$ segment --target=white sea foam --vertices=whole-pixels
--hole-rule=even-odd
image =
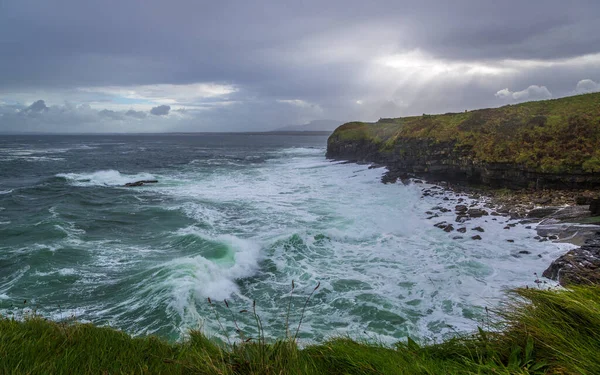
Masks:
[[[142,180],[148,180],[155,179],[154,175],[147,173],[127,174],[123,174],[116,170],[103,170],[89,173],[62,173],[55,175],[58,177],[65,178],[72,184],[78,186],[121,186],[127,183]]]
[[[291,320],[297,322],[305,297],[319,281],[321,286],[308,306],[301,331],[316,341],[335,335],[365,336],[391,343],[409,336],[438,338],[453,332],[475,330],[484,306],[495,306],[505,295],[505,289],[535,284],[534,272],[540,274],[558,256],[573,246],[533,240],[535,231],[519,224],[506,230],[508,218],[487,216],[460,224],[455,222],[456,195],[447,192],[447,202],[440,197],[422,197],[423,184],[380,184],[383,169],[370,169],[362,165],[335,163],[324,160],[324,148],[290,148],[255,157],[261,164],[215,157],[211,160],[199,160],[160,174],[160,184],[152,187],[153,196],[138,204],[144,208],[147,202],[169,211],[167,217],[176,217],[179,210],[183,216],[181,227],[168,226],[159,243],[150,235],[138,244],[128,239],[121,243],[84,240],[86,233],[73,223],[63,222],[60,227],[68,236],[52,243],[32,245],[15,253],[48,249],[58,254],[58,248],[76,249],[90,259],[84,266],[58,265],[47,273],[79,276],[76,288],[90,288],[80,294],[96,296],[96,291],[115,291],[81,309],[88,318],[108,320],[131,332],[146,333],[160,330],[198,328],[198,320],[207,317],[205,329],[218,334],[219,328],[206,301],[209,296],[214,302],[226,298],[237,308],[247,308],[255,299],[269,336],[278,336],[273,327],[280,323],[292,279],[297,283]],[[58,174],[71,184],[79,186],[119,186],[132,181],[155,178],[149,173],[129,174],[108,170],[83,173]],[[432,225],[441,221],[452,222],[455,228],[466,226],[467,233],[446,233]],[[452,210],[430,220],[425,212],[439,205]],[[62,218],[61,209],[51,208],[49,213],[53,220]],[[473,230],[477,225],[485,229],[482,234]],[[475,234],[481,235],[481,242],[470,239]],[[226,320],[222,322],[229,328],[232,323]],[[244,165],[241,169],[229,163]],[[0,294],[9,290],[0,288]]]
[[[573,245],[535,242],[535,231],[520,224],[506,231],[507,218],[486,216],[464,223],[468,230],[463,239],[451,239],[461,233],[447,233],[432,226],[438,221],[449,221],[458,229],[453,210],[457,196],[448,192],[449,202],[437,197],[421,197],[421,189],[428,185],[385,185],[378,182],[384,170],[349,164],[331,163],[322,159],[323,149],[289,149],[278,152],[288,157],[270,160],[265,166],[222,174],[188,176],[180,185],[160,187],[157,191],[188,201],[185,212],[200,222],[209,224],[215,233],[240,233],[262,245],[263,257],[276,265],[277,271],[268,278],[268,284],[282,285],[278,293],[284,295],[291,280],[303,280],[308,287],[321,280],[322,290],[319,305],[314,307],[311,324],[303,328],[330,326],[337,321],[336,334],[368,333],[386,342],[393,342],[409,334],[424,337],[439,337],[457,330],[473,330],[484,306],[492,306],[505,296],[505,289],[535,284],[535,273],[541,274],[550,262]],[[227,277],[221,278],[225,271],[221,266],[203,258],[185,258],[172,261],[177,265],[186,264],[194,269],[182,283],[180,299],[173,302],[179,312],[195,310],[196,299],[188,297],[193,284],[202,286],[194,295],[224,297],[238,292],[235,280],[246,274],[227,271]],[[275,319],[281,307],[258,297],[265,319]],[[243,298],[253,299],[273,287],[258,281]],[[434,206],[443,206],[452,210],[428,221],[426,212]],[[401,325],[384,321],[386,316],[407,321]],[[469,238],[479,233],[484,240],[476,241]],[[477,226],[484,227],[485,233],[472,231]]]

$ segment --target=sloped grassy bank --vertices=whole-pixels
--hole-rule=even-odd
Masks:
[[[460,181],[497,187],[520,188],[583,188],[600,186],[600,92],[552,100],[531,102],[497,108],[476,110],[462,113],[452,113],[389,119],[381,119],[376,123],[351,122],[338,127],[328,140],[327,153],[328,158],[378,163],[386,165],[394,178],[407,173],[421,175],[451,182]]]
[[[499,312],[499,332],[480,329],[478,333],[435,344],[420,345],[411,340],[391,348],[371,343],[361,343],[344,338],[334,339],[323,344],[300,348],[289,339],[266,344],[258,338],[246,342],[238,338],[236,345],[224,346],[198,332],[191,332],[189,340],[179,343],[170,343],[155,337],[133,338],[122,332],[87,324],[50,322],[39,317],[32,317],[23,321],[0,319],[0,374],[127,374],[131,373],[168,374],[452,374],[600,374],[600,286],[587,286],[564,290],[518,289],[513,294],[512,303]],[[489,328],[489,322],[484,324],[484,328]]]

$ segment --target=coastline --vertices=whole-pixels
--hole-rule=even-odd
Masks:
[[[571,244],[578,247],[569,250],[554,260],[542,274],[543,277],[556,281],[563,286],[571,284],[600,284],[600,216],[592,216],[589,203],[598,196],[591,189],[526,189],[514,190],[470,185],[465,182],[451,182],[414,175],[393,173],[386,165],[366,163],[358,164],[370,164],[369,168],[388,168],[387,172],[382,176],[381,183],[428,184],[421,189],[423,196],[440,196],[448,193],[466,196],[474,202],[467,207],[459,207],[462,200],[458,198],[455,213],[457,214],[456,223],[463,223],[472,217],[491,216],[505,217],[513,221],[505,229],[515,225],[524,225],[536,230],[537,236],[534,238],[540,242],[550,241]],[[453,231],[455,223],[434,223],[435,226],[448,232]],[[429,219],[435,219],[435,212]],[[349,164],[353,161],[342,161]]]

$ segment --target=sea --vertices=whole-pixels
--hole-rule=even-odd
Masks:
[[[445,220],[456,227],[454,207],[460,197],[468,204],[480,205],[484,202],[449,192],[438,196],[423,196],[423,189],[432,185],[412,183],[381,184],[380,179],[386,169],[329,160],[325,158],[327,137],[313,135],[213,134],[120,135],[0,135],[0,316],[22,320],[33,314],[59,321],[68,320],[113,327],[134,335],[156,335],[172,341],[185,339],[192,329],[231,343],[261,335],[271,339],[295,336],[304,344],[317,343],[338,336],[389,344],[411,338],[432,341],[471,331],[490,322],[487,309],[494,309],[507,302],[507,291],[516,287],[548,287],[552,283],[537,276],[571,245],[536,241],[535,224],[524,225],[503,216],[486,216],[464,223],[467,233],[446,232],[432,225]],[[136,187],[124,187],[125,183],[155,179],[159,182]]]

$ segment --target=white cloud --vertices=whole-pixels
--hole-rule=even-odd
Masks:
[[[407,52],[383,57],[376,59],[376,63],[384,66],[402,71],[406,73],[433,76],[441,74],[459,74],[467,76],[478,75],[482,76],[491,75],[498,75],[508,73],[513,71],[512,67],[503,66],[502,64],[495,64],[475,61],[471,62],[451,61],[436,58],[423,53],[419,49]]]
[[[495,95],[497,98],[505,100],[521,101],[534,100],[540,100],[552,98],[552,94],[546,86],[531,85],[527,89],[520,91],[515,92],[511,91],[507,88],[497,91]]]
[[[583,94],[587,93],[600,92],[600,83],[598,83],[590,79],[583,79],[585,80],[580,80],[577,84],[574,93],[577,94]]]
[[[117,98],[126,99],[133,102],[141,102],[145,104],[158,105],[174,105],[176,106],[193,105],[206,99],[221,97],[237,92],[238,88],[232,85],[212,83],[196,83],[192,84],[162,84],[148,85],[126,86],[107,86],[79,88],[81,92],[91,93],[112,98]]]

